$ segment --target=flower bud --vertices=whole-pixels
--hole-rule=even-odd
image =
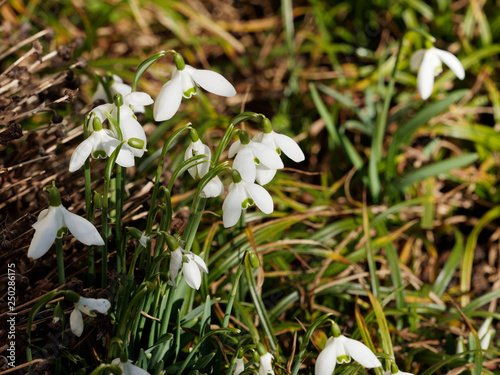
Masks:
[[[100,194],[96,191],[94,191],[93,198],[93,203],[95,208],[98,209],[102,209],[102,198],[101,194]]]
[[[59,301],[55,308],[53,314],[53,323],[56,323],[61,320],[64,322],[64,312],[61,306]]]
[[[256,348],[260,356],[262,356],[266,354],[268,352],[266,347],[261,343],[260,342],[258,343],[257,344]]]
[[[257,351],[253,351],[252,354],[252,355],[254,362],[258,363],[260,360],[260,356],[258,352]]]
[[[178,53],[174,53],[174,61],[177,69],[180,71],[184,70],[185,66],[185,63],[183,57]]]
[[[144,147],[144,141],[140,139],[136,138],[129,138],[127,142],[129,146],[133,147],[134,148],[142,150]]]
[[[249,253],[248,255],[250,264],[253,268],[257,268],[259,266],[260,262],[258,257],[257,254],[253,253]]]
[[[126,229],[132,237],[138,240],[140,240],[143,235],[143,233],[138,229],[134,227],[126,227]]]

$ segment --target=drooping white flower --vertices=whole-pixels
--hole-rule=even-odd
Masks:
[[[198,138],[195,142],[192,140],[185,153],[185,160],[197,155],[205,155],[207,156],[198,162],[202,162],[195,166],[188,169],[189,174],[195,179],[203,178],[209,171],[210,166],[211,152],[209,147],[201,142],[197,135],[192,133],[192,137]],[[201,196],[205,198],[215,197],[221,195],[224,191],[224,187],[219,177],[216,176],[210,180],[202,190]],[[195,133],[194,129],[190,129]]]
[[[259,375],[263,375],[274,374],[274,371],[272,367],[272,362],[274,358],[272,354],[268,352],[265,354],[260,356],[259,373]]]
[[[139,367],[132,364],[132,361],[122,362],[121,362],[120,358],[117,358],[112,361],[112,364],[117,365],[118,365],[121,370],[123,371],[123,375],[150,375],[150,373],[143,369]]]
[[[231,97],[235,95],[236,91],[231,83],[221,75],[215,72],[207,70],[196,69],[189,65],[186,65],[181,55],[175,53],[174,58],[176,66],[172,74],[172,79],[164,84],[155,102],[154,109],[153,108],[155,121],[164,121],[173,117],[177,111],[182,101],[182,97],[189,98],[196,93],[196,86],[200,86],[205,90],[220,96]]]
[[[116,94],[121,94],[119,95],[126,96],[132,92],[132,87],[124,83],[120,77],[113,73],[112,77],[112,81],[109,87],[110,92],[112,100]],[[105,102],[109,102],[109,99],[103,86],[100,82],[92,98],[93,103],[98,100],[104,100]],[[145,109],[144,105],[136,104],[133,109],[135,113],[144,113]]]
[[[465,71],[459,59],[448,51],[443,50],[432,47],[430,48],[417,50],[413,55],[410,61],[410,66],[411,70],[415,71],[418,69],[417,81],[418,89],[423,100],[429,98],[433,90],[434,80],[435,76],[441,73],[443,62],[451,69],[460,80],[463,80],[465,76]]]
[[[74,309],[70,315],[70,329],[76,336],[80,337],[83,332],[84,326],[82,313],[83,313],[89,316],[95,316],[94,310],[102,314],[106,314],[111,306],[111,304],[108,300],[104,299],[100,299],[88,298],[80,297],[78,301],[74,303]]]
[[[168,284],[176,287],[175,281],[182,266],[182,268],[185,279],[188,285],[192,288],[198,290],[201,284],[201,272],[208,273],[208,269],[202,258],[194,254],[190,251],[187,251],[181,248],[177,240],[171,236],[167,236],[167,244],[171,251],[171,256],[169,268],[170,278]]]
[[[252,182],[244,180],[238,171],[234,170],[231,173],[233,180],[229,187],[228,193],[222,205],[223,215],[223,223],[226,228],[235,225],[238,221],[241,215],[241,211],[255,204],[262,212],[269,214],[273,212],[274,208],[272,198],[268,192],[263,187]]]
[[[248,135],[245,131],[240,131],[240,139],[231,145],[228,155],[230,158],[235,157],[232,168],[238,171],[243,179],[251,182],[255,181],[257,174],[257,166],[262,165],[270,170],[274,170],[275,171],[284,167],[284,164],[275,149],[261,143],[248,139]],[[266,176],[263,181],[267,180],[269,176]],[[274,177],[274,173],[270,178]]]
[[[236,358],[235,363],[235,368],[233,374],[234,375],[239,375],[245,370],[244,367],[244,362],[243,358]]]
[[[340,334],[340,330],[336,324],[333,326],[334,336],[329,338],[323,350],[319,355],[316,361],[315,371],[315,375],[331,375],[333,372],[337,364],[348,363],[351,361],[351,357],[365,367],[368,368],[380,367],[381,363],[370,349],[360,342],[346,337]]]
[[[41,211],[39,215],[36,223],[32,225],[35,230],[35,234],[28,250],[28,257],[35,259],[42,257],[50,248],[56,238],[61,238],[67,229],[81,242],[88,246],[93,245],[104,245],[104,241],[93,224],[81,217],[70,212],[62,206],[59,193],[55,187],[51,189],[51,204],[49,208]]]

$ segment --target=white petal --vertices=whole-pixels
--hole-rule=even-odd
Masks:
[[[123,98],[124,97],[132,92],[132,87],[122,82],[114,82],[111,86],[110,88],[111,94],[113,98],[112,97],[113,101],[116,94],[120,94]]]
[[[451,69],[460,80],[463,80],[465,76],[465,72],[463,66],[460,61],[456,56],[451,53],[447,51],[434,48],[434,51],[441,61]]]
[[[230,97],[236,95],[236,91],[232,84],[228,80],[218,73],[212,71],[206,70],[202,70],[196,69],[188,65],[187,64],[185,70],[188,72],[195,82],[197,84],[207,91],[221,96]]]
[[[35,229],[35,234],[29,247],[27,256],[33,259],[37,259],[44,255],[51,247],[61,226],[57,219],[58,211],[56,208],[51,206],[47,211],[43,211],[40,215],[44,214],[43,218],[33,225]]]
[[[96,245],[100,246],[104,245],[104,241],[99,233],[92,223],[81,217],[68,211],[67,209],[62,206],[59,206],[64,218],[64,221],[70,232],[81,242],[88,246],[92,245]]]
[[[272,197],[270,195],[263,187],[253,183],[249,183],[242,181],[246,189],[250,196],[254,201],[256,206],[264,213],[269,214],[273,212],[274,208]]]
[[[427,50],[425,49],[420,49],[416,51],[415,51],[411,58],[410,63],[410,67],[411,71],[417,71],[422,61]]]
[[[72,172],[76,171],[83,165],[90,155],[94,147],[94,144],[96,140],[96,132],[94,132],[86,139],[74,150],[70,160],[69,167],[69,171]]]
[[[108,102],[107,94],[106,93],[103,86],[99,83],[97,87],[96,91],[92,97],[92,102],[94,102],[98,100],[103,100],[107,102]]]
[[[267,352],[267,353],[260,357],[259,374],[260,375],[274,374],[274,372],[272,368],[272,361],[274,357],[273,357],[271,353]]]
[[[116,148],[120,143],[120,141],[116,138],[115,138],[114,134],[111,130],[107,129],[103,129],[102,131],[98,132],[97,132],[100,138],[100,143],[108,158],[111,154]]]
[[[223,223],[225,228],[231,227],[237,223],[241,215],[242,205],[242,197],[240,197],[239,190],[237,186],[239,184],[231,183],[229,187],[228,193],[224,201],[222,206],[223,214]]]
[[[240,148],[242,147],[241,142],[242,141],[238,140],[231,145],[228,152],[228,156],[229,158],[233,158],[236,153],[239,152]]]
[[[208,269],[203,259],[199,256],[195,254],[191,253],[190,252],[190,256],[191,256],[193,260],[197,265],[203,272],[208,273]]]
[[[251,141],[250,145],[255,155],[261,163],[271,169],[279,169],[284,168],[283,162],[277,152],[273,149],[263,144]]]
[[[315,375],[332,375],[335,369],[336,365],[336,359],[337,355],[336,346],[334,343],[336,339],[334,337],[330,337],[327,342],[324,349],[318,356],[316,361],[315,370]]]
[[[363,366],[367,368],[371,368],[378,367],[382,366],[380,362],[372,351],[365,345],[358,341],[341,336],[346,352],[355,360]]]
[[[121,149],[116,160],[116,163],[121,166],[126,168],[131,167],[135,165],[135,158],[134,154],[131,149],[127,144],[124,144]]]
[[[295,162],[301,162],[305,160],[305,156],[298,144],[291,138],[285,135],[274,133],[274,138],[278,146],[285,155]]]
[[[102,123],[107,120],[106,114],[105,116],[106,111],[109,115],[116,107],[115,105],[110,103],[107,103],[96,107],[91,111],[95,116],[99,118]]]
[[[155,102],[153,110],[154,116],[155,121],[164,121],[169,119],[173,117],[179,108],[182,100],[182,87],[181,78],[178,74],[173,76],[173,78],[163,86]]]
[[[239,375],[245,370],[244,367],[244,362],[243,358],[236,358],[235,363],[235,369],[233,373],[233,375]]]
[[[216,176],[210,180],[205,186],[202,191],[201,194],[202,197],[207,198],[216,197],[222,195],[224,191],[224,187],[223,184],[218,176]]]
[[[255,181],[256,171],[256,165],[254,159],[254,155],[252,151],[249,147],[242,147],[236,156],[233,163],[232,168],[239,172],[241,177],[244,181],[253,182]]]
[[[124,104],[128,105],[137,106],[144,106],[152,104],[154,102],[150,95],[146,93],[142,92],[131,92],[131,93],[127,95],[123,98],[124,102]]]
[[[99,299],[80,297],[80,299],[75,305],[79,310],[87,314],[87,315],[91,315],[90,311],[96,311],[102,314],[106,314],[109,309],[111,305],[110,301],[103,299]]]
[[[184,98],[188,99],[192,97],[194,95],[196,95],[196,84],[186,70],[185,69],[181,71],[179,71],[179,74],[181,78],[182,94]]]
[[[184,276],[187,283],[191,288],[198,290],[201,284],[201,274],[200,270],[198,266],[194,260],[190,260],[189,262],[183,262],[183,266],[182,264]]]
[[[139,367],[134,365],[129,361],[128,363],[123,363],[122,365],[123,371],[123,375],[150,375],[150,373],[143,369]]]
[[[435,71],[436,69],[441,63],[438,57],[434,54],[428,50],[424,57],[417,76],[418,89],[423,100],[429,98],[433,90]]]
[[[276,174],[277,169],[276,171],[275,169],[270,169],[262,165],[258,165],[256,169],[256,175],[255,179],[258,184],[263,185],[264,185],[268,183],[273,179]]]
[[[82,334],[84,329],[83,318],[81,313],[79,309],[75,307],[73,311],[70,315],[70,328],[73,333],[77,336],[80,337]]]

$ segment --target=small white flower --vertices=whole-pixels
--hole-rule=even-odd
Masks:
[[[267,352],[267,353],[261,356],[260,357],[259,371],[259,375],[263,375],[274,374],[274,372],[272,366],[273,356],[271,353]]]
[[[480,345],[483,350],[487,350],[489,347],[491,340],[495,333],[495,329],[491,326],[493,318],[489,317],[482,324],[477,332],[478,337],[480,341]]]
[[[235,368],[233,374],[233,375],[237,375],[241,374],[244,370],[244,362],[243,358],[236,358],[235,363]]]
[[[268,146],[262,143],[256,142],[252,140],[245,144],[238,140],[231,145],[228,156],[231,158],[235,156],[232,168],[237,170],[245,181],[255,181],[257,174],[257,166],[262,165],[271,170],[275,171],[284,167],[284,165],[275,149]]]
[[[197,155],[205,155],[207,156],[198,162],[206,161],[188,169],[188,171],[195,180],[204,177],[209,171],[211,155],[210,148],[199,140],[195,142],[192,141],[186,150],[185,155],[185,160]],[[224,191],[224,187],[218,176],[213,177],[203,189],[201,195],[205,198],[215,197],[221,195]]]
[[[223,215],[223,223],[226,228],[233,226],[237,223],[241,215],[241,211],[255,204],[261,211],[267,214],[272,213],[274,209],[272,197],[270,195],[263,187],[252,182],[246,181],[240,177],[238,182],[232,182],[229,187],[228,193],[222,205]]]
[[[80,297],[80,299],[74,305],[74,309],[70,315],[70,329],[76,336],[80,337],[83,332],[84,326],[82,313],[91,316],[95,316],[94,310],[102,314],[106,314],[111,306],[111,304],[108,300],[104,299],[97,299]]]
[[[56,237],[61,238],[64,230],[60,230],[66,228],[81,242],[88,246],[93,245],[103,246],[104,242],[94,225],[85,219],[77,215],[70,212],[60,204],[56,206],[51,206],[47,209],[41,211],[38,217],[38,221],[33,226],[35,233],[28,250],[28,257],[35,259],[42,257],[50,248]]]
[[[120,77],[113,73],[113,81],[109,87],[112,100],[116,94],[120,94],[124,97],[132,92],[132,87],[124,83]],[[98,100],[104,100],[105,102],[109,102],[108,97],[101,83],[99,83],[95,92],[92,98],[93,103]],[[134,106],[134,113],[144,113],[145,109],[144,105],[138,104]]]
[[[296,142],[291,138],[285,135],[279,134],[273,131],[269,133],[262,132],[253,137],[252,141],[265,145],[269,148],[276,151],[279,156],[282,152],[296,163],[302,162],[305,158],[304,154]],[[276,173],[276,169],[269,168],[262,163],[256,166],[256,180],[260,185],[264,185],[270,182],[274,177]]]
[[[164,84],[156,100],[154,107],[154,117],[156,121],[164,121],[172,118],[177,111],[182,101],[182,97],[189,98],[196,93],[196,86],[200,86],[207,91],[225,97],[231,97],[235,95],[236,91],[231,83],[221,75],[215,72],[207,70],[196,69],[189,65],[185,65],[180,55],[176,54],[175,57],[177,66],[173,71],[171,80]],[[179,57],[182,61],[178,62]]]
[[[316,362],[315,371],[315,375],[331,375],[336,367],[336,363],[340,364],[344,363],[348,363],[351,361],[351,357],[365,367],[368,368],[380,367],[381,363],[369,348],[356,340],[350,339],[342,335],[335,337],[330,337],[327,342],[323,351],[319,355]]]
[[[123,371],[123,375],[150,375],[150,373],[143,369],[139,367],[132,364],[132,361],[125,362],[121,362],[120,358],[117,358],[112,361],[112,364],[117,365],[118,365],[121,370]]]
[[[139,240],[139,242],[145,249],[147,246],[147,242],[151,240],[151,237],[150,236],[142,235],[141,236]]]
[[[448,51],[443,50],[432,47],[430,48],[417,50],[413,55],[410,61],[410,66],[411,70],[416,71],[418,68],[417,83],[420,94],[423,100],[429,98],[433,90],[434,81],[434,77],[441,73],[443,62],[451,69],[460,80],[463,80],[465,76],[465,71],[459,59]]]
[[[176,287],[175,279],[176,279],[182,265],[183,273],[187,283],[192,288],[198,290],[201,284],[201,272],[209,273],[206,265],[202,258],[194,254],[190,251],[187,251],[178,246],[174,251],[171,252],[171,258],[169,267],[170,277],[168,284]]]

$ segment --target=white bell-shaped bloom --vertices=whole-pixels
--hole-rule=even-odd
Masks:
[[[178,246],[174,251],[171,252],[171,258],[169,267],[170,277],[168,284],[176,287],[175,279],[176,279],[180,269],[182,266],[183,273],[187,284],[192,288],[198,290],[201,284],[201,272],[208,273],[208,269],[202,258],[194,254],[190,251],[187,251]]]
[[[215,72],[208,70],[196,69],[189,65],[185,65],[184,69],[180,70],[176,67],[172,74],[172,79],[164,84],[155,102],[154,109],[153,108],[155,121],[164,121],[173,117],[177,111],[182,101],[182,97],[189,98],[196,93],[196,86],[200,86],[207,91],[225,97],[231,97],[235,95],[236,91],[232,84],[225,78],[221,75]]]
[[[121,362],[120,358],[117,358],[112,361],[112,364],[117,365],[121,369],[123,373],[122,375],[150,375],[150,373],[143,369],[139,367],[132,364],[132,361],[125,362]]]
[[[253,137],[252,141],[262,144],[275,151],[279,155],[283,152],[284,154],[295,162],[302,162],[305,158],[304,154],[296,142],[291,138],[285,135],[279,134],[273,131],[267,133],[262,132]],[[259,163],[256,168],[256,180],[260,185],[264,185],[270,182],[274,177],[276,173],[276,169],[269,168],[263,163]]]
[[[238,140],[231,145],[228,156],[231,158],[235,156],[232,168],[237,170],[245,181],[255,181],[257,173],[257,166],[261,165],[271,170],[275,171],[284,167],[284,165],[279,155],[274,149],[262,143],[256,142],[252,140],[245,144]],[[270,178],[274,177],[274,173]]]
[[[441,73],[443,62],[451,69],[460,80],[463,80],[465,76],[465,71],[459,59],[448,51],[443,50],[432,47],[430,48],[417,50],[413,55],[410,61],[410,66],[411,70],[415,71],[418,69],[417,81],[418,89],[423,100],[429,98],[433,90],[434,80],[435,76]]]
[[[185,153],[185,160],[197,155],[206,155],[206,157],[198,161],[199,164],[188,169],[189,174],[195,179],[203,178],[208,173],[210,166],[211,153],[210,148],[198,139],[195,143],[192,140]],[[203,189],[201,195],[205,198],[220,196],[224,191],[224,187],[219,177],[216,176],[210,180]]]
[[[77,215],[70,212],[61,205],[55,206],[51,205],[48,209],[42,210],[39,215],[37,221],[33,226],[35,233],[28,250],[28,257],[37,259],[44,255],[51,247],[56,237],[61,238],[66,228],[81,242],[88,246],[93,245],[103,246],[104,242],[94,225],[85,219]]]
[[[243,358],[236,358],[235,362],[235,366],[234,370],[233,375],[239,375],[245,370],[244,367],[244,362]]]
[[[124,83],[122,79],[115,74],[112,75],[113,81],[109,87],[112,101],[116,94],[120,94],[124,97],[132,92],[132,87]],[[104,100],[105,102],[109,102],[109,99],[101,83],[99,83],[95,92],[92,98],[93,103],[97,100]],[[137,104],[133,106],[134,113],[144,113],[145,109],[144,105]]]
[[[360,342],[341,335],[337,337],[330,337],[327,342],[324,349],[319,355],[316,362],[315,371],[315,375],[332,375],[337,363],[339,364],[351,362],[351,357],[365,367],[368,368],[380,367],[381,363],[370,349]]]
[[[273,356],[271,353],[267,352],[266,354],[260,356],[259,373],[259,375],[263,375],[274,374],[274,371],[272,367]]]
[[[223,215],[223,223],[226,228],[233,226],[237,223],[241,215],[242,210],[254,205],[254,204],[263,212],[267,214],[272,213],[274,209],[273,202],[271,195],[261,186],[252,182],[246,181],[241,178],[239,182],[232,182],[229,187],[228,193],[222,205]]]
[[[106,314],[111,306],[111,304],[108,300],[104,299],[97,299],[80,297],[80,299],[74,305],[74,309],[70,315],[70,329],[76,336],[80,337],[83,332],[84,326],[82,313],[83,313],[89,316],[95,316],[94,310],[102,314]]]

